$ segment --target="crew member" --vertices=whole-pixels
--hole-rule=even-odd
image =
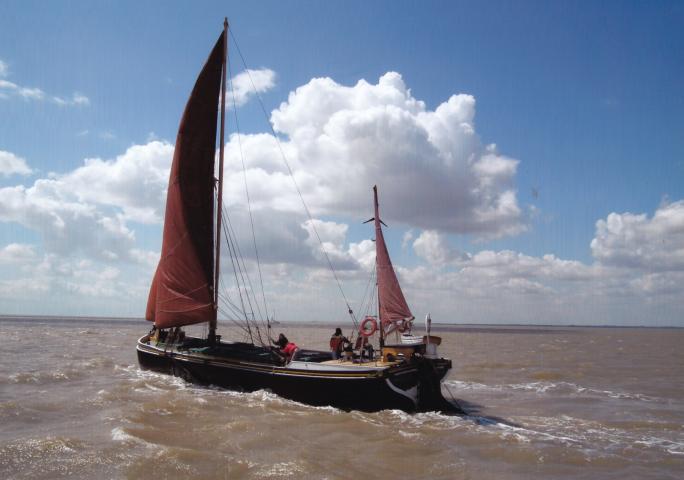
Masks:
[[[336,359],[340,358],[345,343],[349,343],[349,340],[343,336],[341,328],[337,327],[334,334],[330,337],[330,349],[332,353],[332,358]]]
[[[286,336],[282,333],[280,333],[277,341],[270,340],[273,344],[279,347],[279,352],[284,358],[286,362],[291,359],[295,352],[298,348],[296,344],[288,340]]]

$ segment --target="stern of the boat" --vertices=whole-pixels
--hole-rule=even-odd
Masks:
[[[459,407],[445,398],[442,392],[442,382],[452,367],[452,361],[444,358],[431,358],[427,356],[413,353],[409,358],[410,351],[402,351],[393,346],[388,349],[383,348],[383,353],[393,354],[407,359],[398,361],[396,367],[389,370],[387,380],[389,388],[413,401],[415,411],[438,411],[448,413],[463,413]],[[405,349],[411,347],[401,346]]]
[[[447,400],[442,393],[442,380],[445,378],[452,366],[451,360],[442,358],[430,358],[422,357],[415,360],[417,364],[419,375],[418,394],[418,411],[438,411],[448,413],[463,413],[461,409],[455,404]]]

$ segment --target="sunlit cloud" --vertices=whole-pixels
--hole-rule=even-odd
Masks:
[[[232,87],[233,91],[227,93],[227,103],[232,104],[233,98],[237,107],[244,105],[251,97],[257,93],[262,93],[272,89],[275,85],[276,75],[274,71],[269,69],[264,68],[255,70],[248,69],[238,74],[232,78]]]

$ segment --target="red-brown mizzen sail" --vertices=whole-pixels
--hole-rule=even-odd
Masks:
[[[213,295],[214,271],[214,171],[218,106],[226,37],[224,32],[220,36],[199,75],[185,108],[178,131],[170,174],[166,206],[161,257],[150,290],[146,314],[146,318],[160,328],[176,327],[210,321],[215,315]]]
[[[412,319],[413,316],[406,302],[395,272],[385,243],[380,221],[377,190],[377,186],[373,186],[374,194],[376,249],[376,263],[379,307],[379,313],[381,324],[385,326],[393,322],[406,319]]]

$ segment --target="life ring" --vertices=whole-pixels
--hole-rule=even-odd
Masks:
[[[377,330],[378,326],[375,318],[371,317],[366,317],[360,325],[359,334],[365,337],[369,337],[373,335]],[[370,328],[366,328],[370,325]]]

